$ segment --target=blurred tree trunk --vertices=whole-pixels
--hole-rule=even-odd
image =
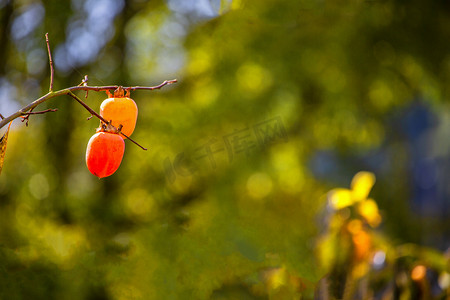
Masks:
[[[0,57],[2,58],[0,61],[0,75],[6,74],[6,70],[7,60],[9,48],[10,37],[9,33],[12,13],[13,13],[13,0],[7,1],[5,6],[0,9],[0,46],[1,44],[0,51]]]

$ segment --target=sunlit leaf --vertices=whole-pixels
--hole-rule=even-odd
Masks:
[[[381,221],[381,217],[379,213],[378,207],[375,201],[371,199],[369,199],[364,201],[359,204],[358,209],[359,214],[365,218],[369,225],[373,227],[377,227],[380,223]]]
[[[7,130],[4,135],[0,138],[0,175],[3,167],[6,150],[7,140],[9,132],[10,126],[11,126],[11,122],[10,122]]]
[[[276,289],[285,284],[286,284],[287,276],[286,268],[282,267],[280,268],[276,268],[269,270],[264,273],[264,276],[266,279],[270,288],[272,289]]]
[[[353,203],[352,191],[342,188],[336,188],[338,189],[334,189],[329,192],[328,197],[330,203],[333,208],[338,209],[339,209],[352,205]]]
[[[367,198],[375,182],[375,177],[373,173],[369,172],[361,171],[356,174],[353,178],[351,183],[351,187],[355,201],[360,201]]]

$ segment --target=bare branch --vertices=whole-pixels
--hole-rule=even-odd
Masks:
[[[63,95],[69,95],[71,94],[76,97],[72,92],[80,90],[89,91],[108,91],[117,89],[119,87],[118,85],[104,86],[89,86],[85,85],[87,79],[86,76],[80,85],[71,87],[64,89],[56,91],[52,91],[42,96],[13,114],[7,117],[4,117],[0,122],[0,128],[4,127],[7,124],[11,121],[22,116],[26,113],[32,110],[40,104],[50,99]],[[162,88],[164,86],[172,84],[178,82],[175,78],[174,80],[167,80],[156,86],[150,87],[137,86],[131,87],[123,87],[124,90],[153,90]],[[99,117],[99,115],[83,102],[79,104],[82,104],[92,114],[97,117]],[[106,123],[108,121],[101,120]]]
[[[50,70],[50,83],[49,92],[52,92],[53,90],[54,72],[53,62],[51,53],[50,46],[49,42],[48,33],[45,34],[46,40],[47,48],[49,60]]]
[[[81,85],[77,86],[67,88],[71,91],[82,90],[86,91],[90,90],[97,91],[97,92],[101,91],[105,91],[116,90],[119,86],[120,85],[102,86],[94,86]],[[172,84],[177,82],[177,78],[172,80],[166,80],[160,84],[156,86],[149,87],[143,86],[125,87],[121,87],[125,90],[153,90],[162,88],[164,86]]]

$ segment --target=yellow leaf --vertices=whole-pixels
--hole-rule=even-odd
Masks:
[[[378,207],[375,201],[371,199],[368,199],[368,200],[361,202],[358,207],[358,211],[361,216],[365,218],[368,223],[371,227],[376,227],[380,224],[381,220],[381,217],[379,213]]]
[[[367,198],[375,182],[375,177],[373,173],[369,172],[361,171],[356,174],[353,178],[351,183],[351,187],[353,194],[353,195],[355,202],[363,200]]]
[[[328,195],[328,197],[329,201],[333,208],[338,209],[339,209],[352,205],[354,202],[352,195],[352,191],[347,189],[341,188],[338,188],[331,190]]]
[[[7,140],[9,131],[11,125],[11,121],[6,132],[0,139],[0,175],[1,173],[4,161],[4,159],[6,151]]]
[[[269,287],[274,290],[286,284],[287,278],[287,273],[285,267],[278,267],[280,268],[275,268],[267,271],[264,277],[266,277],[267,282]]]

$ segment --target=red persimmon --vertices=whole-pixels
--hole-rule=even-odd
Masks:
[[[112,175],[120,166],[124,153],[125,147],[125,143],[122,137],[115,133],[103,132],[98,132],[90,138],[87,146],[86,155],[86,163],[89,170],[92,174],[100,178],[106,177]]]

